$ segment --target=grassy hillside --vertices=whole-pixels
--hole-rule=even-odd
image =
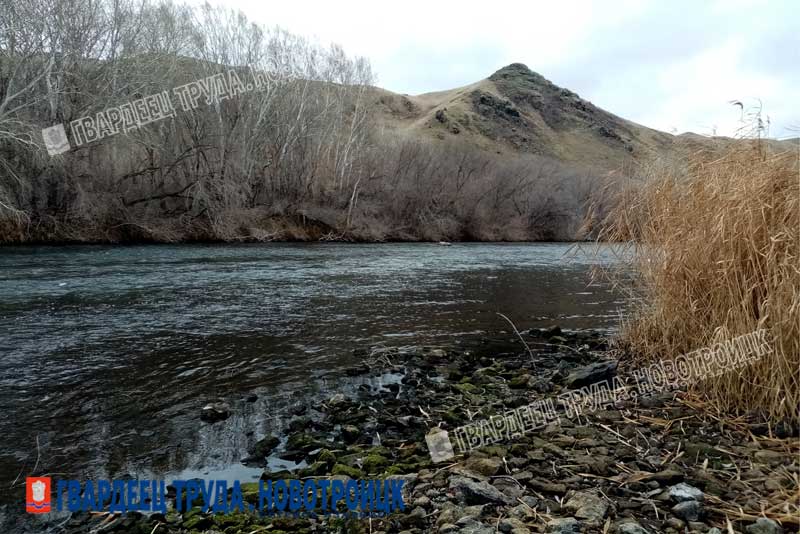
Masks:
[[[376,88],[374,97],[376,112],[381,125],[387,129],[426,140],[454,141],[503,155],[534,154],[553,158],[565,163],[600,171],[615,171],[632,164],[648,163],[655,158],[692,153],[701,150],[727,150],[739,142],[736,138],[710,137],[689,133],[676,136],[646,127],[617,116],[596,106],[568,89],[559,87],[521,63],[514,63],[499,70],[487,78],[463,87],[418,95],[402,95]],[[774,150],[787,149],[788,142],[766,141]]]
[[[568,90],[557,86],[520,63],[515,63],[499,70],[487,78],[465,87],[415,96],[397,95],[382,90],[376,99],[378,110],[384,125],[432,139],[454,139],[505,154],[529,153],[556,158],[562,161],[604,170],[616,169],[627,162],[641,160],[668,149],[674,143],[674,137],[628,121],[601,109]]]

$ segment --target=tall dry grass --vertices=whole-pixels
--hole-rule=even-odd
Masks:
[[[628,241],[636,276],[635,288],[640,301],[631,319],[623,327],[620,340],[633,356],[644,360],[671,357],[764,327],[773,339],[773,352],[750,367],[703,382],[697,389],[726,412],[759,412],[773,420],[800,421],[800,216],[800,168],[798,151],[766,154],[762,145],[742,142],[722,155],[694,154],[677,164],[658,163],[646,169],[647,178],[641,186],[627,190],[611,216],[603,240]]]

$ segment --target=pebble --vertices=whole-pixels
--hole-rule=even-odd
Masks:
[[[695,501],[704,501],[704,493],[699,489],[684,483],[680,483],[669,488],[669,495],[672,500],[677,503],[681,502],[694,500]]]
[[[608,509],[608,504],[605,499],[593,492],[578,492],[569,499],[564,507],[567,510],[574,512],[575,517],[581,519],[585,519],[589,521],[601,521],[605,516]]]
[[[512,504],[514,501],[509,497],[502,493],[496,488],[487,482],[476,481],[460,476],[456,476],[451,479],[450,484],[450,488],[460,492],[464,495],[465,501],[469,504],[475,504],[487,502],[492,502],[502,504]]]
[[[571,517],[567,518],[555,518],[549,521],[546,525],[546,532],[557,534],[571,534],[580,532],[580,524],[577,519]]]
[[[631,520],[618,524],[615,531],[619,534],[649,534],[647,530],[642,527],[638,522]]]
[[[746,527],[745,530],[747,534],[783,534],[783,529],[778,523],[773,520],[766,518],[760,518],[754,523]]]
[[[502,519],[498,524],[498,530],[506,534],[525,534],[530,533],[530,529],[520,520],[516,518],[511,517]]]
[[[703,513],[702,505],[696,501],[690,500],[681,502],[672,507],[672,511],[675,516],[686,521],[696,521],[700,519]]]

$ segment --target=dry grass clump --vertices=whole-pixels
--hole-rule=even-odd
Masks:
[[[800,168],[797,151],[764,155],[761,146],[741,148],[723,155],[694,154],[680,165],[659,164],[649,167],[644,185],[627,191],[611,216],[602,240],[629,240],[637,278],[635,285],[640,305],[623,329],[620,339],[631,353],[642,359],[668,358],[764,327],[772,338],[773,353],[750,366],[704,382],[699,389],[722,409],[731,412],[758,411],[772,418],[798,422],[800,401]]]

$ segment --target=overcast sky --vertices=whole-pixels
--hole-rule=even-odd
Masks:
[[[324,43],[339,42],[349,54],[368,56],[377,74],[378,85],[396,92],[414,94],[454,88],[482,79],[506,64],[519,62],[609,111],[642,124],[673,133],[692,131],[703,134],[732,135],[740,125],[740,112],[728,102],[736,99],[753,106],[761,99],[765,114],[771,118],[771,137],[799,136],[800,122],[800,0],[641,1],[625,0],[584,1],[552,0],[491,1],[407,0],[400,2],[341,0],[307,1],[210,0],[242,11],[252,20],[270,26],[276,25]]]

